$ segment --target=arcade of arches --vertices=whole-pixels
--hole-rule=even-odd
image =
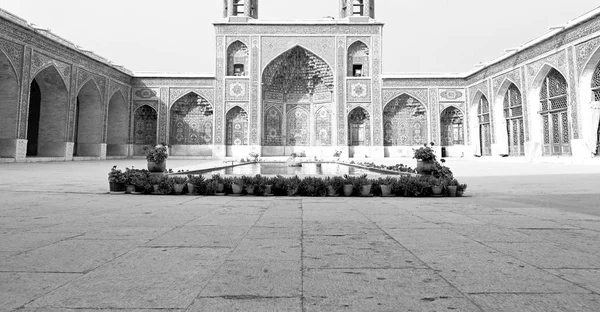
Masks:
[[[279,23],[258,20],[258,0],[224,0],[223,20],[215,23],[216,71],[214,75],[188,74],[136,74],[74,47],[64,48],[64,42],[24,24],[17,23],[0,10],[0,24],[11,24],[17,33],[3,33],[0,39],[0,162],[88,159],[141,156],[145,147],[166,142],[172,156],[199,156],[208,158],[247,157],[250,151],[263,156],[281,156],[305,152],[307,156],[326,157],[340,150],[344,157],[410,157],[414,147],[433,142],[437,150],[450,157],[493,156],[529,157],[600,156],[600,10],[590,14],[585,22],[578,20],[556,33],[566,34],[545,37],[547,44],[533,40],[514,53],[515,58],[500,59],[465,75],[387,75],[382,65],[383,24],[375,20],[375,1],[341,0],[339,10],[340,18],[316,22],[290,21]],[[51,48],[38,42],[49,42]]]

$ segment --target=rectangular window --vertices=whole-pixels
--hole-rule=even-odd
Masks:
[[[353,76],[356,77],[362,77],[362,68],[363,68],[362,64],[354,64],[353,67]]]
[[[243,76],[245,75],[244,70],[244,65],[242,64],[234,64],[234,76]]]
[[[364,14],[364,5],[362,1],[355,1],[355,3],[353,5],[353,15],[356,16],[363,16]]]

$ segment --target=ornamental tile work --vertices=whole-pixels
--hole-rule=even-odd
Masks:
[[[465,93],[464,89],[439,89],[439,97],[440,101],[453,102],[464,102],[466,99]]]
[[[266,107],[265,112],[263,129],[264,131],[263,146],[278,146],[283,145],[282,140],[283,117],[283,104],[274,104]]]
[[[30,73],[30,77],[35,78],[37,74],[47,67],[54,66],[58,73],[62,77],[67,90],[69,90],[71,83],[70,79],[71,73],[71,65],[51,58],[47,56],[36,51],[34,51],[32,55]]]
[[[157,122],[158,118],[157,111],[153,108],[147,105],[143,105],[134,111],[134,144],[143,145],[155,145],[157,142]]]
[[[600,47],[600,37],[596,37],[580,44],[576,45],[577,61],[577,72],[582,73],[584,67],[588,63],[594,52],[596,52]]]
[[[565,76],[567,72],[567,63],[565,51],[564,50],[548,56],[532,63],[527,65],[528,70],[528,74],[527,81],[529,86],[532,86],[533,80],[537,77],[539,72],[544,65],[549,65],[556,69]]]
[[[169,88],[169,108],[176,101],[188,93],[192,92],[200,96],[208,102],[212,106],[214,106],[214,89],[204,88]],[[148,90],[153,91],[150,89],[143,89]]]
[[[337,101],[338,105],[337,122],[337,133],[338,145],[343,146],[347,145],[347,136],[346,119],[347,113],[345,105],[341,104],[345,102],[344,84],[339,82],[344,81],[346,72],[345,68],[346,60],[345,56],[346,54],[346,38],[339,36],[336,37],[337,47],[337,83]]]
[[[438,89],[429,89],[430,107],[430,113],[431,135],[431,141],[438,145],[442,144],[441,143],[438,135],[439,135],[438,127],[440,122],[440,108],[438,104]]]
[[[315,130],[316,146],[332,146],[332,119],[333,117],[330,109],[326,107],[321,107],[323,108],[318,109],[315,115]]]
[[[225,101],[249,101],[249,79],[225,79]]]
[[[170,110],[171,112],[170,117],[171,121],[170,128],[171,130],[169,143],[173,145],[207,145],[212,144],[212,139],[213,115],[212,111],[205,110],[209,105],[208,101],[194,93],[189,93],[182,97],[173,104]]]
[[[260,136],[259,121],[261,114],[261,108],[259,104],[260,87],[259,78],[258,71],[259,73],[260,45],[260,38],[255,36],[251,37],[251,63],[252,73],[254,73],[251,78],[251,110],[250,115],[251,119],[250,142],[253,145],[260,145]]]
[[[261,45],[261,61],[263,69],[271,63],[276,58],[282,54],[297,46],[299,46],[309,51],[325,61],[328,65],[335,64],[335,37],[304,37],[286,36],[276,37],[266,36],[262,38]]]
[[[20,93],[19,114],[19,121],[18,138],[23,140],[27,139],[27,126],[29,114],[30,89],[31,73],[30,66],[31,68],[31,61],[32,49],[27,47],[24,51],[24,63],[22,73],[22,79],[20,85],[21,88]]]
[[[18,44],[10,42],[1,38],[0,39],[0,50],[6,55],[13,67],[17,76],[17,77],[21,77],[22,73],[23,65],[23,55],[24,47]]]
[[[513,82],[521,91],[522,89],[522,84],[520,71],[519,67],[509,72],[498,76],[493,78],[492,81],[493,94],[501,96],[504,96],[499,93],[501,88],[505,86],[504,84],[508,85]]]
[[[580,126],[578,120],[579,107],[578,102],[578,95],[576,91],[576,87],[578,86],[578,82],[576,78],[575,67],[575,62],[573,52],[573,47],[569,47],[567,55],[568,57],[568,70],[569,84],[568,82],[570,96],[569,97],[570,107],[572,126],[573,139],[579,139]]]
[[[224,71],[225,51],[224,42],[225,40],[223,36],[217,36],[216,41],[216,76],[215,107],[214,111],[215,121],[215,131],[214,135],[215,139],[215,144],[220,145],[224,143],[223,140],[225,133],[224,125],[223,124],[225,116],[224,115],[224,86]]]
[[[382,56],[381,47],[381,39],[378,35],[373,37],[372,55],[372,59],[373,67],[372,71],[373,83],[373,89],[379,91],[374,93],[373,98],[373,132],[372,136],[373,140],[373,144],[377,146],[383,145],[382,136],[383,127],[382,120],[382,105],[381,92],[378,90],[381,90],[381,60]]]
[[[145,100],[154,99],[158,99],[158,94],[160,90],[159,88],[134,88],[133,95],[134,99],[140,99]]]
[[[427,142],[428,138],[428,121],[427,110],[424,105],[417,100],[407,94],[403,94],[388,103],[385,107],[383,113],[384,136],[383,140],[384,146],[402,146],[421,145]]]
[[[427,107],[429,106],[428,93],[428,89],[420,88],[402,88],[398,89],[383,89],[383,102],[385,106],[392,100],[396,98],[402,94],[406,94],[411,96]]]
[[[371,94],[371,79],[347,79],[347,102],[371,102],[372,99]]]

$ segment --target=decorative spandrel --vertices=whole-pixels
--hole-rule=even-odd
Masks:
[[[145,105],[140,107],[135,111],[134,116],[134,143],[140,145],[155,145],[157,142],[157,124],[158,116],[156,111],[149,106]]]
[[[427,113],[426,109],[420,102],[408,95],[404,94],[389,102],[386,106],[383,113],[384,133],[384,146],[401,146],[422,145],[428,140],[427,117]]]
[[[457,108],[450,106],[444,110],[441,114],[441,145],[446,146],[460,145],[464,144],[464,116],[462,112]]]
[[[211,105],[202,97],[194,93],[189,93],[174,103],[171,109],[171,119],[170,144],[183,145],[208,145],[212,144],[213,114]]]
[[[240,107],[236,106],[229,111],[226,116],[226,145],[248,145],[248,116],[247,112]]]

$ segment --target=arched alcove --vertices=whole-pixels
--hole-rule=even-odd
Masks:
[[[410,95],[403,94],[390,101],[385,107],[383,113],[384,135],[384,146],[415,146],[422,145],[427,142],[429,137],[428,132],[427,111],[424,105]]]
[[[203,97],[193,92],[191,92],[179,98],[171,107],[170,114],[170,141],[172,155],[191,156],[208,156],[212,155],[211,149],[206,146],[213,144],[213,114],[212,105]]]
[[[479,149],[477,152],[482,156],[491,156],[492,154],[491,150],[492,144],[492,140],[490,111],[490,107],[489,103],[487,99],[484,95],[481,95],[477,103],[478,130],[478,137]]]
[[[28,138],[27,156],[56,157],[66,157],[66,138],[68,99],[68,91],[62,78],[54,66],[49,66],[40,71],[31,82],[29,111],[28,120]]]
[[[119,90],[110,98],[108,110],[107,129],[107,156],[128,156],[128,151],[127,146],[129,134],[129,109],[126,101],[123,95]]]
[[[600,156],[600,46],[598,46],[593,53],[583,68],[579,84],[579,94],[581,109],[581,113],[579,117],[581,121],[582,131],[582,137],[589,152],[596,156]]]
[[[541,119],[542,131],[542,155],[546,156],[553,155],[570,155],[571,151],[570,146],[570,128],[568,120],[568,85],[566,80],[562,74],[553,68],[548,71],[541,83],[539,94],[539,103],[537,107],[539,114],[538,118]]]
[[[332,112],[327,108],[323,107],[318,110],[315,115],[315,128],[316,146],[332,146],[332,135],[333,131],[332,126]]]
[[[370,77],[370,53],[369,49],[367,45],[361,41],[355,41],[348,49],[347,74],[348,77]]]
[[[74,129],[75,137],[74,156],[101,156],[101,145],[103,138],[103,125],[104,119],[102,97],[97,85],[93,80],[89,80],[80,90],[77,97],[77,102],[75,116],[75,125]]]
[[[525,140],[525,134],[523,112],[523,104],[521,92],[514,83],[511,83],[503,96],[503,127],[497,127],[501,129],[506,129],[504,139],[505,137],[505,143],[508,147],[508,154],[512,156],[521,156],[525,154],[524,146]]]
[[[263,105],[262,116],[264,125],[262,134],[263,142],[262,155],[269,156],[289,155],[295,152],[307,151],[305,147],[318,145],[323,147],[323,142],[333,142],[333,119],[329,115],[317,118],[317,109],[327,109],[330,113],[333,106],[333,84],[334,78],[332,69],[324,60],[303,47],[296,46],[277,57],[265,67],[263,74]]]
[[[135,154],[139,155],[143,153],[143,147],[154,146],[157,144],[157,125],[158,115],[155,109],[147,105],[143,105],[136,109],[134,113],[134,144],[136,145]]]
[[[441,145],[446,147],[465,144],[464,135],[464,116],[463,112],[459,109],[453,106],[450,106],[443,110],[440,116],[441,130]]]
[[[249,125],[247,112],[239,106],[235,106],[226,113],[226,143],[227,147],[226,156],[247,156],[246,150],[239,147],[244,147],[249,145]]]
[[[227,52],[227,76],[247,76],[247,72],[249,69],[249,53],[248,49],[246,45],[240,41],[235,41],[228,47]]]
[[[16,157],[16,144],[17,134],[19,105],[18,101],[19,97],[19,82],[15,71],[7,56],[0,49],[0,157]]]

